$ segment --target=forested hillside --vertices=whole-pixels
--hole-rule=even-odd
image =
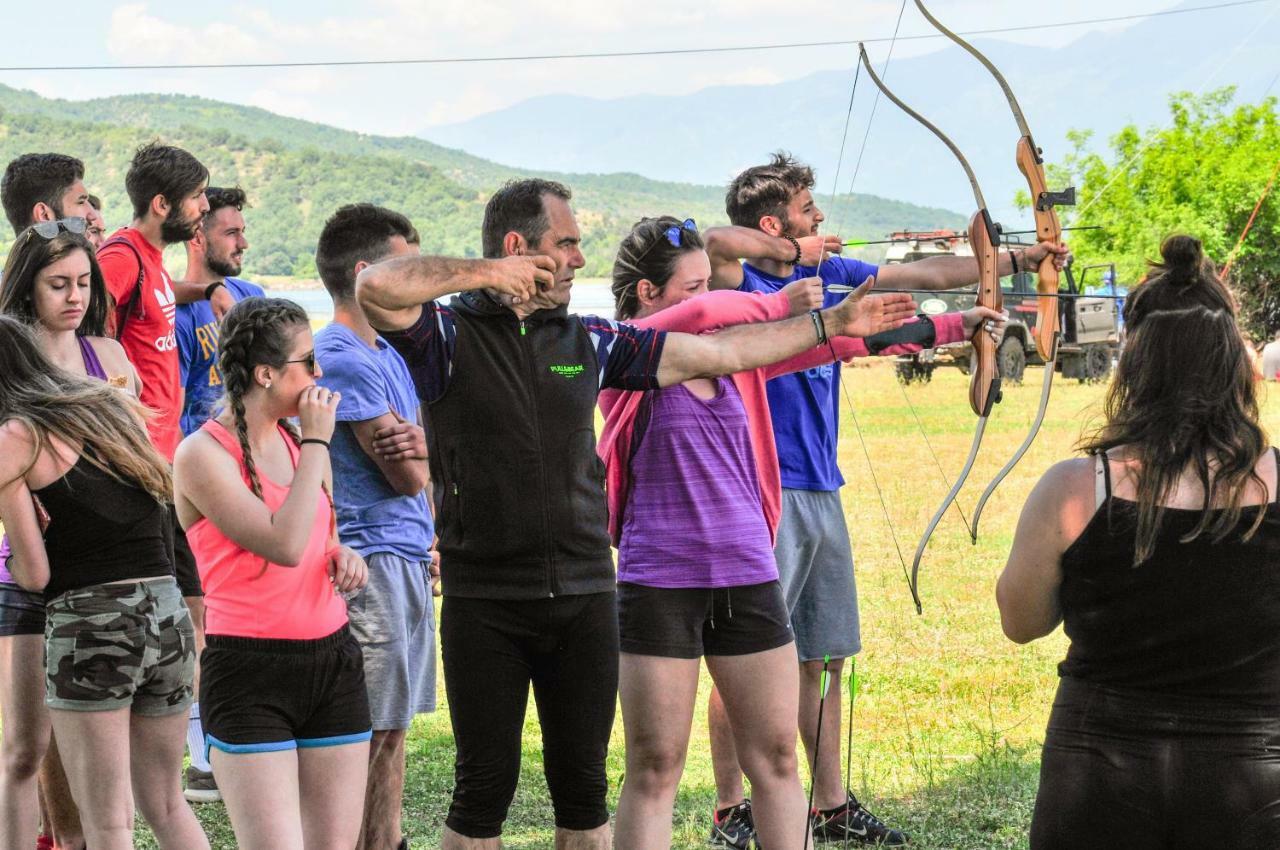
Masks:
[[[475,257],[479,249],[479,226],[486,196],[504,181],[525,173],[418,139],[371,136],[275,115],[260,109],[183,96],[135,95],[79,102],[49,99],[0,85],[0,158],[6,161],[23,152],[57,150],[86,160],[88,187],[102,196],[111,228],[127,223],[131,213],[122,180],[135,147],[156,137],[189,149],[210,167],[215,185],[241,184],[248,192],[252,208],[247,215],[251,248],[246,257],[246,273],[314,276],[314,244],[324,220],[341,203],[366,200],[399,209],[412,218],[422,234],[424,251]],[[543,173],[568,183],[575,190],[575,205],[583,232],[588,276],[606,276],[619,238],[639,216],[664,213],[695,218],[703,227],[724,222],[722,187],[659,182],[631,174],[589,175]],[[861,195],[842,199],[828,218],[850,237],[874,237],[904,227],[964,226],[959,214]],[[9,233],[0,242],[0,253],[8,252]],[[829,189],[818,187],[825,206]]]

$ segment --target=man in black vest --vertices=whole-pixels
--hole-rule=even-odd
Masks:
[[[717,377],[788,358],[836,335],[864,336],[897,327],[915,311],[909,295],[853,295],[835,308],[774,323],[743,326],[704,336],[642,330],[603,318],[569,315],[566,308],[575,271],[585,265],[568,187],[543,179],[509,182],[489,200],[483,224],[483,261],[416,256],[392,259],[367,268],[357,278],[357,296],[370,322],[405,358],[427,411],[431,476],[444,493],[439,525],[443,594],[441,633],[445,679],[456,746],[455,786],[443,848],[496,848],[518,778],[522,728],[530,682],[541,721],[545,771],[554,807],[557,848],[607,848],[610,842],[604,766],[615,709],[619,653],[614,575],[607,525],[603,466],[595,452],[594,410],[599,389],[647,390],[697,377]],[[452,293],[462,293],[446,307],[437,300]]]

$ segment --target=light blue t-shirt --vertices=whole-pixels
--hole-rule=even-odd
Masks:
[[[184,389],[183,408],[180,419],[180,426],[184,436],[198,430],[212,415],[213,409],[223,393],[222,379],[217,365],[220,322],[215,319],[209,302],[204,300],[177,305],[175,320],[175,334],[179,355],[181,383]],[[237,302],[251,296],[261,296],[265,293],[261,287],[241,279],[225,278],[225,285]]]
[[[845,483],[837,464],[838,422],[839,418],[839,362],[770,379],[766,386],[781,473],[783,488],[816,491],[835,491]],[[820,272],[824,283],[858,286],[869,276],[878,274],[878,266],[852,259],[833,257],[823,262]],[[790,277],[780,278],[744,263],[741,290],[773,293],[794,281],[814,276],[816,267],[795,266]],[[824,305],[829,307],[844,299],[847,294],[827,292]]]
[[[334,486],[334,496],[340,541],[366,557],[378,552],[390,553],[412,561],[427,560],[434,531],[425,493],[410,497],[398,494],[356,438],[351,423],[374,419],[392,410],[408,422],[418,422],[418,402],[411,376],[402,357],[379,336],[374,350],[348,328],[334,321],[315,334],[315,353],[323,375],[317,383],[341,394],[330,451]]]

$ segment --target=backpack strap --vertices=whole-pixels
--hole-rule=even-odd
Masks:
[[[114,330],[114,337],[118,342],[122,336],[126,325],[130,317],[136,312],[139,317],[145,316],[145,306],[141,297],[141,293],[145,278],[145,269],[142,257],[136,246],[127,238],[118,234],[106,240],[96,253],[100,254],[102,250],[109,246],[120,245],[125,247],[133,254],[138,266],[138,274],[133,288],[122,305],[117,305],[117,310],[124,309]]]

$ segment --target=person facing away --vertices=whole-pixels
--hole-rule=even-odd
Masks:
[[[149,443],[143,427],[144,408],[132,397],[96,378],[66,372],[45,357],[30,328],[11,315],[0,316],[0,514],[13,549],[7,564],[17,582],[27,590],[43,592],[45,603],[45,697],[89,847],[128,850],[133,847],[133,812],[136,803],[165,850],[205,850],[210,845],[182,796],[179,775],[187,708],[191,699],[195,649],[192,623],[171,571],[171,527],[167,502],[172,491],[168,465]]]
[[[261,286],[239,278],[243,264],[244,253],[249,247],[243,210],[247,203],[245,191],[239,187],[224,188],[209,186],[204,191],[209,208],[191,239],[186,242],[187,266],[184,281],[204,286],[205,299],[177,305],[175,333],[183,392],[183,404],[180,422],[181,433],[186,436],[198,429],[211,416],[213,407],[223,393],[222,382],[217,366],[220,317],[216,317],[208,297],[225,287],[236,303],[249,296],[264,296]]]
[[[366,203],[342,206],[325,222],[316,248],[317,269],[334,305],[334,320],[315,335],[316,357],[323,374],[317,383],[341,395],[331,447],[339,538],[366,559],[369,583],[346,600],[351,629],[362,647],[373,729],[361,848],[391,850],[409,847],[401,825],[406,733],[417,714],[434,711],[436,702],[435,633],[431,554],[434,531],[426,490],[429,483],[426,448],[413,382],[402,356],[373,330],[355,297],[355,277],[367,266],[389,257],[418,254],[419,235],[405,215]],[[382,445],[394,440],[396,448],[388,452]]]
[[[427,411],[432,480],[446,490],[439,522],[443,591],[441,637],[444,673],[456,746],[455,789],[443,841],[445,847],[496,847],[519,774],[522,724],[531,683],[542,726],[544,766],[553,802],[558,841],[603,848],[609,845],[605,763],[616,703],[618,641],[615,584],[600,461],[595,455],[594,410],[599,391],[606,387],[641,390],[740,371],[799,354],[827,333],[863,335],[899,326],[915,308],[907,295],[866,295],[866,288],[820,314],[700,336],[643,331],[622,323],[566,313],[575,272],[585,264],[567,187],[549,180],[512,181],[493,195],[485,207],[482,260],[407,256],[370,266],[357,277],[357,296],[371,324],[404,355]],[[460,291],[447,307],[438,300]]]
[[[1105,403],[1103,425],[1080,443],[1088,456],[1059,462],[1044,475],[1028,497],[996,595],[1004,632],[1018,644],[1044,637],[1061,625],[1070,641],[1044,742],[1040,781],[1030,835],[1033,850],[1097,844],[1143,850],[1202,847],[1280,847],[1280,509],[1277,505],[1277,449],[1270,447],[1259,421],[1256,389],[1231,295],[1190,235],[1167,238],[1147,280],[1132,290],[1125,307],[1127,340]]]
[[[329,446],[340,396],[314,383],[320,375],[306,311],[288,300],[250,297],[235,305],[224,320],[219,365],[227,395],[222,411],[181,443],[173,473],[179,520],[186,526],[206,590],[208,641],[201,660],[201,717],[212,766],[241,850],[352,850],[357,843],[362,815],[366,776],[371,725],[360,647],[351,633],[343,597],[365,585],[367,566],[357,553],[339,543],[333,507]]]

